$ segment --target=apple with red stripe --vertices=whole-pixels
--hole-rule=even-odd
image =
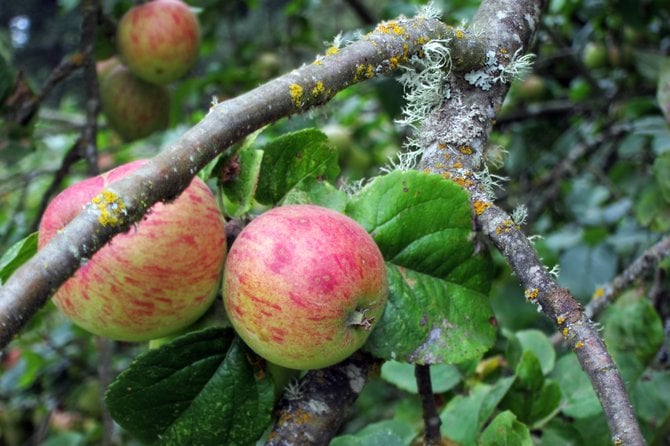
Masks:
[[[148,82],[159,84],[167,84],[183,76],[197,61],[200,39],[199,22],[187,4],[178,0],[155,0],[129,9],[120,20],[117,30],[117,46],[123,60],[134,74]]]
[[[180,330],[195,322],[208,308],[216,296],[226,252],[224,221],[212,192],[204,182],[196,177],[179,197],[172,202],[155,204],[144,218],[126,233],[118,234],[95,254],[55,293],[53,300],[57,307],[76,324],[95,334],[120,341],[143,341],[161,337]],[[111,224],[106,206],[113,205],[122,217],[123,202],[101,203],[101,196],[116,197],[107,187],[111,183],[132,174],[148,161],[138,160],[121,166],[101,175],[84,180],[67,188],[51,201],[42,218],[39,229],[38,247],[43,247],[77,215],[87,203],[99,204],[100,218]]]
[[[374,326],[382,315],[387,298],[388,288],[385,266],[381,252],[369,234],[354,220],[333,210],[312,205],[289,205],[272,209],[257,217],[241,231],[230,250],[224,270],[223,294],[226,311],[233,326],[242,339],[260,356],[283,367],[298,369],[310,369],[326,367],[345,359],[364,344]]]

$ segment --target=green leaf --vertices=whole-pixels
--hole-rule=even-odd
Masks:
[[[294,187],[303,180],[310,177],[334,180],[339,172],[337,157],[337,150],[328,145],[327,135],[316,129],[306,129],[278,137],[263,147],[264,152],[256,195],[256,199],[262,204],[277,204]]]
[[[657,98],[658,104],[662,111],[666,121],[670,123],[670,58],[666,57],[660,64],[658,84],[657,85]]]
[[[532,446],[533,444],[528,427],[524,424],[518,421],[514,413],[508,411],[504,411],[497,415],[489,425],[483,432],[478,443],[481,446]]]
[[[630,291],[621,296],[616,303],[608,308],[602,319],[604,330],[603,337],[626,383],[632,383],[638,380],[646,368],[654,359],[664,340],[663,324],[661,319],[648,298],[643,294],[637,291]]]
[[[641,423],[641,427],[645,436],[650,444],[663,444],[662,438],[667,434],[667,427],[670,422],[670,399],[666,396],[670,395],[670,371],[666,370],[649,370],[636,382],[631,393],[631,399]]]
[[[654,162],[653,168],[657,183],[661,191],[662,196],[666,203],[670,203],[670,152],[666,152],[656,158]],[[668,87],[670,90],[670,85]],[[669,108],[670,104],[668,104]]]
[[[399,388],[413,394],[418,394],[418,390],[416,382],[414,365],[391,360],[384,363],[381,370],[381,377],[388,382],[393,384]],[[434,393],[442,393],[451,389],[459,383],[462,379],[461,373],[455,366],[448,364],[438,364],[430,367],[430,376]]]
[[[648,185],[641,193],[635,205],[635,214],[638,221],[644,226],[648,226],[652,230],[660,232],[665,232],[670,230],[670,207],[666,201],[659,199],[662,194],[658,185],[655,183]]]
[[[613,249],[605,243],[594,247],[579,245],[565,251],[560,258],[561,271],[560,280],[561,285],[571,290],[575,296],[583,300],[589,297],[597,286],[611,281],[616,272],[617,264],[617,256]]]
[[[512,366],[516,367],[524,351],[532,351],[540,362],[543,374],[546,375],[552,371],[555,365],[556,357],[556,352],[550,340],[542,331],[535,329],[528,329],[509,334],[510,340],[510,346],[506,355]],[[520,351],[513,351],[518,348]]]
[[[4,283],[13,273],[17,269],[24,263],[30,259],[37,251],[38,234],[36,232],[29,235],[25,238],[17,242],[8,249],[0,258],[0,284]]]
[[[516,368],[516,381],[501,403],[501,408],[508,409],[515,413],[522,421],[531,425],[542,420],[557,410],[561,401],[561,391],[556,382],[544,378],[540,362],[534,352],[530,350],[525,350]]]
[[[283,205],[292,204],[313,204],[329,208],[343,213],[348,200],[347,194],[338,189],[329,182],[315,178],[306,178],[289,191],[282,202]]]
[[[454,183],[436,175],[412,171],[408,172],[394,172],[375,179],[350,200],[345,212],[370,232],[386,259],[389,282],[389,299],[383,316],[367,342],[366,349],[376,356],[419,364],[455,363],[478,357],[492,346],[496,331],[491,322],[493,316],[487,296],[491,279],[490,257],[485,249],[476,254],[473,238],[471,209],[467,193]]]
[[[574,353],[568,353],[557,361],[556,366],[552,372],[552,376],[559,385],[563,395],[563,400],[561,404],[561,410],[566,415],[575,418],[588,418],[602,413],[602,409],[587,375],[582,369]]]
[[[440,415],[442,423],[441,428],[441,434],[460,444],[475,444],[481,430],[512,385],[515,379],[513,376],[499,380],[495,385],[477,384],[472,388],[467,396],[459,395],[451,399]]]
[[[236,162],[239,166],[239,173],[230,180],[220,185],[223,211],[227,215],[233,217],[238,217],[248,212],[252,208],[254,194],[256,189],[263,156],[263,151],[254,149],[249,146],[243,149],[239,153],[239,157]]]
[[[336,437],[331,441],[330,446],[405,446],[411,443],[417,433],[411,424],[402,421],[394,420],[387,420],[375,423],[367,426],[354,435],[345,435]]]
[[[235,336],[233,330],[216,327],[187,334],[157,349],[149,351],[137,357],[126,371],[120,374],[108,389],[105,399],[113,418],[124,428],[144,442],[153,442],[160,439],[159,444],[167,445],[188,444],[214,444],[247,445],[259,438],[269,422],[274,399],[273,385],[268,377],[256,378],[256,367],[249,363],[250,350]]]

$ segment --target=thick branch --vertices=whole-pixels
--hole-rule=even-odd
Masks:
[[[364,386],[375,362],[371,357],[363,353],[359,352],[344,361],[328,368],[310,371],[301,381],[298,388],[285,393],[278,407],[278,419],[267,441],[266,446],[282,446],[327,445],[344,421],[347,408],[351,406],[358,397]]]
[[[4,348],[14,335],[76,269],[116,234],[127,230],[140,219],[155,202],[173,200],[186,188],[195,174],[229,146],[258,128],[327,101],[337,92],[354,83],[389,72],[421,50],[423,44],[433,39],[444,39],[454,35],[454,30],[436,20],[418,17],[382,23],[371,33],[345,48],[330,49],[313,63],[291,72],[238,97],[214,106],[203,120],[134,174],[112,184],[82,211],[75,219],[32,259],[15,272],[11,278],[0,289],[0,348]],[[452,39],[454,45],[463,45],[463,39]]]
[[[497,67],[515,64],[514,54],[526,50],[532,33],[537,25],[545,2],[540,0],[490,0],[483,3],[472,24],[472,28],[481,32],[497,58],[489,74],[500,76],[482,89],[472,86],[466,77],[456,73],[449,78],[451,96],[424,121],[419,137],[419,143],[426,148],[421,167],[454,180],[469,191],[478,225],[502,253],[525,289],[528,300],[539,305],[543,312],[555,323],[577,355],[582,366],[589,377],[603,407],[615,444],[640,445],[644,442],[619,372],[594,326],[568,291],[560,288],[539,259],[532,245],[509,215],[493,204],[490,189],[491,179],[483,168],[484,150],[493,121],[508,89],[504,72]]]

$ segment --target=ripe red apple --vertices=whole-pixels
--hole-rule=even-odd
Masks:
[[[199,48],[199,25],[196,17],[185,3],[179,0],[155,0],[132,8],[122,17],[117,29],[118,48],[122,58],[134,74],[147,81],[158,84],[167,84],[183,76],[193,65],[197,59]]]
[[[125,233],[116,236],[88,260],[52,297],[57,307],[77,324],[90,332],[116,340],[141,341],[162,337],[190,325],[206,311],[216,296],[226,250],[224,222],[213,195],[207,185],[196,177],[182,194],[171,203],[156,203],[142,221]],[[80,212],[83,206],[112,182],[131,174],[147,161],[139,160],[121,166],[97,177],[90,178],[70,186],[53,199],[43,215],[39,229],[38,247],[42,247]]]
[[[312,205],[289,205],[272,209],[256,218],[242,230],[230,250],[224,272],[224,301],[228,317],[239,335],[260,356],[281,366],[296,369],[309,369],[326,367],[345,359],[364,344],[371,330],[383,313],[388,291],[386,273],[383,257],[373,239],[358,223],[346,216],[332,210]]]
[[[100,78],[100,94],[102,109],[110,125],[125,141],[131,141],[143,138],[168,126],[170,97],[169,92],[166,87],[146,82],[134,76],[122,63],[102,71]]]

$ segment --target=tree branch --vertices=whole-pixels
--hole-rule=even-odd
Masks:
[[[284,446],[323,445],[328,444],[335,435],[345,419],[346,411],[355,401],[362,390],[375,363],[372,357],[362,352],[357,352],[346,360],[328,368],[310,371],[300,382],[298,388],[285,393],[278,405],[278,416],[274,427],[265,446]]]
[[[532,245],[509,215],[493,204],[491,186],[494,182],[482,162],[485,158],[485,145],[495,117],[507,92],[509,79],[504,74],[513,72],[516,56],[526,49],[534,29],[538,26],[541,12],[546,3],[540,0],[492,0],[483,2],[472,23],[472,29],[478,30],[489,43],[490,53],[495,55],[495,60],[488,63],[488,70],[478,74],[492,77],[492,83],[471,85],[472,78],[453,73],[449,79],[450,97],[424,120],[416,142],[425,149],[420,167],[451,179],[469,191],[478,226],[502,253],[525,289],[528,300],[539,305],[542,311],[555,323],[577,355],[582,366],[590,379],[603,408],[615,444],[640,445],[644,442],[619,372],[594,326],[568,291],[559,287],[552,276],[540,261]]]
[[[0,289],[0,348],[4,348],[14,335],[76,269],[114,236],[131,228],[156,202],[173,200],[186,188],[195,174],[232,144],[262,126],[326,102],[337,92],[355,83],[389,72],[421,50],[424,44],[433,39],[446,39],[454,36],[455,30],[434,19],[418,17],[385,22],[360,40],[344,48],[331,48],[311,64],[295,70],[234,99],[213,105],[206,117],[170,146],[132,175],[111,184],[85,207],[81,213],[28,262],[18,269]],[[475,58],[483,58],[483,46],[464,39],[452,39],[454,50],[464,52],[468,47]],[[463,58],[463,64],[471,64],[473,59]]]
[[[587,316],[594,319],[603,311],[606,306],[614,301],[624,289],[628,288],[635,280],[648,273],[655,268],[661,260],[670,256],[670,236],[666,236],[647,250],[631,264],[620,274],[613,279],[611,283],[603,287],[597,289],[584,311]]]
[[[441,420],[438,414],[435,396],[433,392],[430,371],[430,365],[425,365],[417,364],[415,367],[415,375],[418,391],[421,398],[424,424],[424,445],[429,446],[437,446],[442,445],[442,441],[440,429],[441,424]]]

